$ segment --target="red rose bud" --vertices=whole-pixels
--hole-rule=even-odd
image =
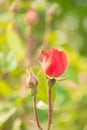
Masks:
[[[52,49],[47,52],[46,53],[43,49],[41,52],[42,57],[43,55],[43,61],[42,59],[41,66],[43,71],[46,75],[47,76],[51,78],[55,77],[53,78],[55,78],[63,74],[65,71],[68,65],[68,63],[66,55],[64,51],[60,51],[57,49],[54,48]]]
[[[38,15],[35,9],[30,9],[27,13],[25,17],[25,23],[30,24],[37,24],[38,22]]]
[[[33,88],[37,87],[38,83],[38,81],[36,77],[32,71],[33,70],[27,70],[27,76],[26,81],[27,85],[31,88]]]

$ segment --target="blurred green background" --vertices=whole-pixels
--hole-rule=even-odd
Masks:
[[[33,68],[33,69],[37,76],[40,81],[38,88],[38,101],[37,105],[39,118],[44,128],[46,128],[47,122],[47,106],[46,101],[47,97],[42,94],[46,92],[46,86],[45,82],[46,80],[42,73],[38,75],[38,71],[40,71],[40,67],[38,59],[38,55],[42,47],[42,43],[47,42],[46,50],[47,49],[54,47],[61,49],[66,51],[69,63],[69,66],[63,77],[68,75],[70,77],[64,81],[58,81],[55,86],[56,92],[55,96],[52,98],[55,98],[54,104],[54,108],[53,119],[56,129],[63,130],[87,130],[87,0],[65,0],[67,1],[61,0],[0,0],[0,130],[30,130],[36,129],[35,125],[31,122],[34,120],[33,113],[32,102],[32,98],[27,91],[20,92],[25,88],[26,73],[26,69],[31,63]],[[39,20],[34,19],[33,23],[27,24],[25,20],[26,14],[31,8],[34,8],[36,12],[36,18]],[[53,12],[46,14],[52,10],[53,8]],[[55,128],[52,126],[52,130]]]

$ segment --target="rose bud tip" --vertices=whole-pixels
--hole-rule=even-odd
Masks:
[[[48,53],[46,51],[42,50],[41,53],[42,56],[48,57]]]
[[[36,76],[34,74],[31,68],[30,71],[28,68],[26,71],[26,76],[27,74],[26,79],[27,85],[30,87],[36,87],[38,85],[38,81]]]

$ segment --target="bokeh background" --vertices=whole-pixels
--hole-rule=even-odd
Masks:
[[[26,68],[30,65],[32,65],[33,69],[40,81],[38,99],[37,105],[39,118],[42,125],[46,128],[47,122],[47,109],[46,98],[43,94],[45,90],[43,90],[45,83],[45,78],[43,78],[42,73],[38,75],[38,71],[40,71],[40,66],[38,58],[39,53],[42,48],[44,42],[45,46],[44,49],[49,49],[55,47],[66,51],[69,63],[69,66],[63,77],[68,75],[68,79],[62,81],[58,81],[55,86],[56,91],[54,104],[54,108],[53,119],[56,129],[63,130],[87,130],[87,0],[65,0],[67,1],[61,0],[0,0],[0,130],[32,130],[37,128],[32,120],[34,120],[33,113],[32,102],[32,98],[26,90],[25,92]],[[33,8],[36,14],[35,18],[28,24],[25,18],[28,11]],[[52,130],[55,128],[52,126]]]

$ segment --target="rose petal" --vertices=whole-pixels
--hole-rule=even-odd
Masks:
[[[43,49],[41,52],[42,57],[43,55],[43,60],[41,65],[42,67],[43,72],[48,76],[53,77],[57,77],[63,74],[65,71],[68,65],[68,63],[66,55],[64,51],[60,51],[55,48],[52,49],[47,52],[46,53]]]

